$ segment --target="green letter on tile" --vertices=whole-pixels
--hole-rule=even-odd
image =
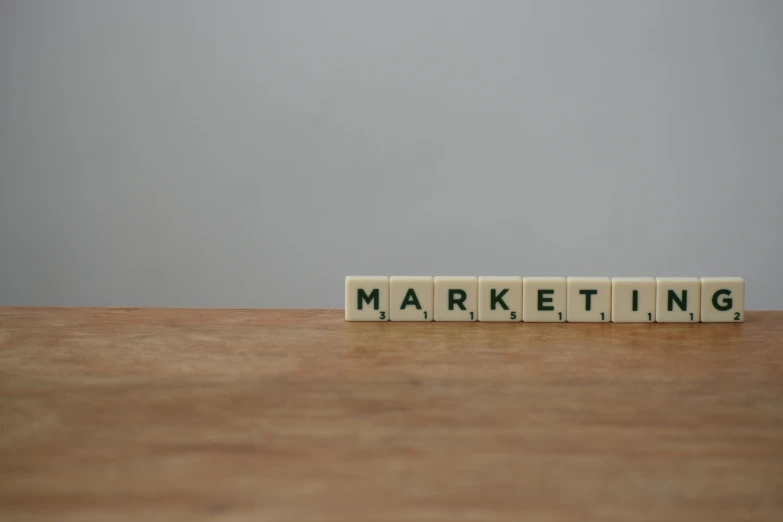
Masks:
[[[454,310],[455,303],[462,311],[466,310],[465,304],[463,304],[467,297],[465,290],[455,289],[449,289],[448,294],[449,298],[448,305],[448,310]]]
[[[598,293],[598,291],[593,289],[589,290],[585,289],[579,291],[579,293],[586,296],[586,305],[585,310],[587,311],[591,311],[591,299],[592,295],[594,295]]]
[[[374,303],[374,310],[378,310],[380,302],[379,297],[379,289],[375,289],[371,291],[369,295],[361,288],[358,291],[358,310],[362,310],[363,306],[363,302],[365,302],[369,305],[372,300]]]
[[[413,288],[409,288],[407,292],[400,308],[403,311],[408,305],[412,305],[416,307],[416,309],[421,310],[421,307],[415,292]]]
[[[554,289],[538,289],[538,311],[554,311],[554,306],[549,305],[545,305],[545,303],[550,303],[554,300],[550,297],[545,297],[545,293],[549,295],[554,294]]]
[[[503,289],[500,293],[496,295],[496,289],[492,288],[490,292],[491,292],[490,299],[490,306],[491,310],[495,310],[498,303],[504,311],[509,309],[503,300],[503,296],[507,293],[509,289]]]
[[[676,302],[680,309],[684,312],[687,308],[687,290],[682,290],[682,298],[679,298],[674,290],[668,290],[668,311],[673,311],[674,303]]]
[[[733,305],[733,299],[730,297],[725,298],[721,304],[718,301],[719,296],[724,295],[729,296],[731,295],[731,291],[727,289],[720,289],[714,293],[712,299],[712,303],[715,308],[720,311],[726,311],[731,309]]]

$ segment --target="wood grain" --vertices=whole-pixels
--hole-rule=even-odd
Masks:
[[[330,521],[403,520],[667,520],[783,520],[783,312],[750,312],[744,324],[649,325],[613,324],[345,323],[341,311],[90,309],[0,308],[0,520],[251,520]]]

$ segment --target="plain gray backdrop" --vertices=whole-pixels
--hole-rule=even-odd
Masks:
[[[783,309],[783,1],[764,1],[348,1],[0,0],[0,304],[222,307],[342,307],[345,275],[468,275],[745,276],[748,309]]]

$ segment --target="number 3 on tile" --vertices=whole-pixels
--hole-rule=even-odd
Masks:
[[[380,319],[383,320],[386,318],[386,314],[385,311],[381,311],[380,314]]]

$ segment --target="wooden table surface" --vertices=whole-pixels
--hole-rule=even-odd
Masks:
[[[0,308],[0,520],[247,520],[326,521],[597,520],[783,521],[783,312],[750,312],[744,324],[636,324],[345,323],[341,311]]]

